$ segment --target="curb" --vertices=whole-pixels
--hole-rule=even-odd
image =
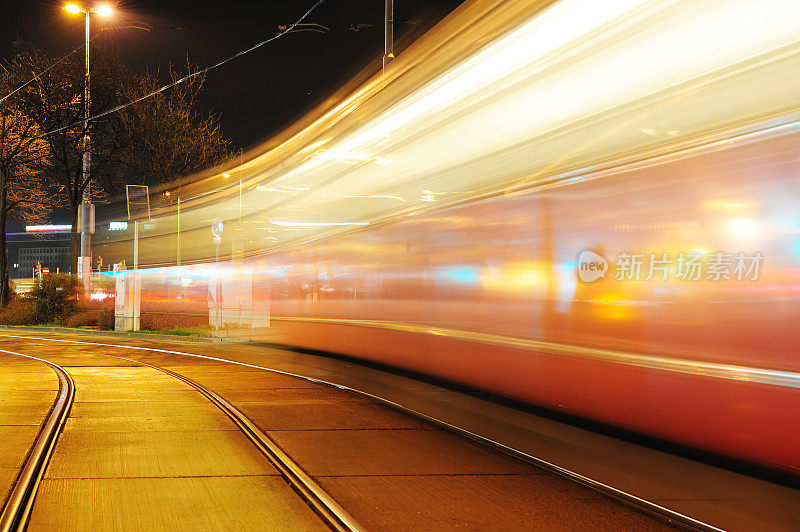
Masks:
[[[130,339],[191,343],[251,343],[250,338],[213,337],[195,336],[188,336],[165,334],[132,333],[128,332],[106,330],[90,329],[84,329],[61,327],[41,327],[0,325],[0,330],[24,332],[42,332],[70,334],[89,336],[107,336]]]

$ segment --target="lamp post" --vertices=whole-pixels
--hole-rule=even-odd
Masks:
[[[176,258],[176,266],[179,268],[181,264],[181,226],[180,219],[181,199],[178,195],[176,200],[177,204],[177,211],[176,215],[177,233]],[[171,197],[172,193],[168,191],[163,194],[167,197]],[[170,198],[169,204],[171,208],[172,203]]]
[[[79,262],[79,270],[84,288],[89,289],[91,282],[91,235],[94,231],[93,222],[93,206],[91,202],[91,192],[89,183],[91,160],[90,149],[91,141],[89,133],[90,103],[90,21],[92,13],[104,17],[112,15],[112,8],[107,5],[101,5],[94,9],[85,9],[75,4],[67,4],[63,9],[72,14],[85,13],[85,75],[84,98],[84,125],[82,165],[82,181],[85,185],[80,209],[81,231],[81,248]]]
[[[384,36],[384,46],[383,67],[384,71],[389,62],[394,58],[393,43],[393,26],[394,22],[393,17],[393,8],[394,0],[385,0],[385,13]]]

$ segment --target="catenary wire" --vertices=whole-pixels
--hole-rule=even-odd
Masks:
[[[122,104],[91,117],[86,121],[94,121],[109,115],[154,96],[191,79],[199,75],[204,74],[252,51],[258,48],[276,40],[288,33],[304,20],[309,14],[326,0],[319,0],[299,18],[284,30],[265,40],[255,44],[248,48],[240,51],[214,64],[197,71],[190,73],[183,77],[159,88],[132,101]],[[36,138],[42,138],[74,126],[68,125],[48,131],[37,136]]]

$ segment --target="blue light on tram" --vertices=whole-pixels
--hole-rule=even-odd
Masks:
[[[457,285],[478,285],[480,280],[480,268],[476,266],[457,266],[453,267],[437,267],[433,275],[437,282],[444,284]]]

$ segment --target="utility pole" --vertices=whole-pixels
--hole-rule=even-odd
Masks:
[[[89,184],[91,159],[90,152],[91,142],[89,132],[90,98],[90,13],[88,9],[85,14],[85,76],[84,99],[84,127],[82,169],[82,182],[85,186],[82,197],[81,212],[81,235],[80,270],[84,288],[89,289],[91,281],[91,252],[90,211],[91,207],[90,188]]]
[[[179,268],[181,264],[181,235],[180,212],[181,201],[180,196],[177,199],[177,235],[176,258],[176,266]]]
[[[79,212],[79,217],[81,229],[81,245],[78,269],[85,289],[90,288],[92,267],[91,258],[91,235],[94,231],[94,209],[91,203],[90,176],[91,157],[90,153],[91,141],[89,131],[90,105],[90,23],[91,15],[96,14],[102,17],[112,16],[113,10],[109,5],[101,5],[94,9],[85,9],[76,4],[67,4],[63,9],[69,13],[76,15],[81,13],[85,14],[85,76],[84,99],[84,133],[82,145],[83,150],[82,163],[82,182],[85,186],[82,196],[82,201]]]
[[[385,0],[385,31],[383,65],[384,72],[388,63],[395,57],[393,51],[393,6],[394,0]]]
[[[82,169],[82,182],[85,186],[82,197],[81,212],[81,237],[80,268],[82,281],[85,289],[89,289],[91,282],[91,252],[90,211],[91,207],[90,188],[89,184],[91,159],[90,153],[91,141],[89,131],[90,98],[90,12],[88,9],[85,14],[85,76],[84,99],[84,127]]]

